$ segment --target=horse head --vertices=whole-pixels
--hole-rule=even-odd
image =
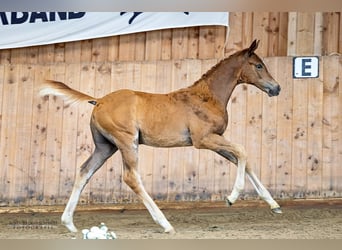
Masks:
[[[279,95],[281,88],[279,84],[274,79],[268,71],[267,67],[261,59],[254,51],[258,48],[259,40],[254,40],[249,48],[242,50],[242,52],[238,55],[243,58],[243,62],[241,70],[240,77],[238,81],[240,83],[245,83],[253,85],[257,87],[266,93],[270,96],[275,96]]]

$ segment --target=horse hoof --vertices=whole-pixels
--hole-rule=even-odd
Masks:
[[[73,222],[72,224],[65,224],[63,223],[66,228],[72,233],[74,233],[78,232],[78,229],[74,226]]]
[[[273,213],[280,214],[282,214],[282,212],[280,208],[281,207],[279,207],[271,209]]]
[[[169,229],[164,231],[164,232],[169,234],[172,235],[176,233],[175,229],[173,228]]]
[[[233,205],[233,203],[229,201],[228,197],[226,200],[227,207],[228,206],[229,207]]]

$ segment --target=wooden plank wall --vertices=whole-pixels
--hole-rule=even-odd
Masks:
[[[299,55],[321,55],[325,56],[327,55],[342,54],[342,34],[341,29],[342,25],[341,12],[325,13],[302,13],[290,12],[288,15],[288,38],[287,43],[288,55],[292,56]]]
[[[88,126],[91,106],[72,107],[65,109],[59,98],[38,98],[36,94],[43,79],[48,77],[63,81],[96,97],[120,88],[130,88],[164,93],[190,84],[221,58],[248,46],[255,37],[261,40],[258,54],[265,58],[275,76],[282,85],[282,94],[277,98],[268,98],[257,89],[243,86],[237,88],[227,108],[230,112],[229,129],[225,135],[235,141],[246,146],[253,168],[276,197],[341,197],[341,150],[342,146],[341,129],[342,89],[339,84],[341,78],[342,24],[341,12],[326,13],[268,12],[230,12],[228,37],[226,28],[213,26],[163,30],[75,42],[0,51],[0,205],[64,204],[71,190],[75,171],[89,155],[93,148]],[[228,162],[208,151],[199,151],[191,149],[155,149],[141,147],[141,172],[149,192],[158,200],[221,200],[230,190],[235,179],[235,167],[227,167]],[[96,175],[83,192],[81,203],[135,201],[136,197],[122,181],[120,155],[115,155]],[[321,55],[321,78],[310,80],[292,80],[291,55]],[[256,196],[251,185],[247,184],[243,197]]]
[[[163,30],[89,40],[26,48],[0,50],[0,64],[15,63],[25,64],[56,63],[107,62],[130,61],[142,61],[190,59],[219,59],[245,47],[249,46],[252,40],[256,38],[261,40],[259,51],[261,57],[313,54],[323,56],[342,52],[342,23],[341,12],[325,13],[269,12],[232,12],[229,17],[230,31],[227,37],[226,27],[219,27],[213,26]]]
[[[92,95],[99,96],[120,88],[128,88],[163,93],[190,85],[212,66],[216,63],[217,59],[205,60],[192,59],[148,62],[93,63],[41,65],[13,64],[0,66],[0,141],[1,145],[0,160],[0,204],[5,205],[41,205],[64,204],[70,194],[75,172],[91,153],[93,146],[88,125],[92,106],[87,104],[76,107],[65,107],[61,100],[52,96],[40,98],[36,95],[43,78],[51,78],[66,82],[70,86]],[[342,57],[338,56],[320,57],[321,69],[321,78],[306,80],[292,80],[292,57],[272,57],[265,60],[275,78],[281,83],[282,91],[278,98],[270,98],[254,87],[243,85],[237,87],[228,106],[230,114],[229,129],[225,132],[226,137],[246,147],[251,165],[264,184],[276,198],[302,198],[341,197],[342,193],[341,179],[342,145],[341,115],[342,107],[342,89],[339,85],[342,73]],[[141,146],[139,170],[148,191],[156,200],[169,201],[221,200],[231,191],[235,178],[235,167],[222,158],[206,150],[198,150],[191,148],[158,149]],[[122,181],[121,155],[116,153],[95,175],[82,194],[81,203],[103,203],[137,201],[136,197]],[[255,198],[256,194],[251,185],[247,184],[242,198]]]

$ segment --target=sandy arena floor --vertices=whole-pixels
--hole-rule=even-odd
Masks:
[[[221,207],[190,209],[177,209],[163,210],[166,216],[177,231],[174,235],[164,234],[162,230],[152,219],[146,210],[98,211],[80,211],[75,213],[74,221],[79,230],[79,233],[69,233],[64,226],[60,225],[60,219],[61,213],[0,213],[0,239],[82,239],[81,229],[88,228],[104,222],[110,231],[114,231],[119,239],[251,239],[342,239],[342,203],[337,204],[301,205],[282,206],[283,214],[272,214],[268,207],[262,206],[250,207]]]

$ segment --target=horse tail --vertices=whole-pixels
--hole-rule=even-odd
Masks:
[[[59,96],[61,96],[65,102],[66,105],[71,105],[79,103],[79,102],[86,101],[94,105],[96,105],[97,101],[97,99],[93,97],[86,94],[80,92],[71,88],[65,84],[61,82],[52,80],[46,80],[39,92],[40,96],[49,95],[49,94]]]

